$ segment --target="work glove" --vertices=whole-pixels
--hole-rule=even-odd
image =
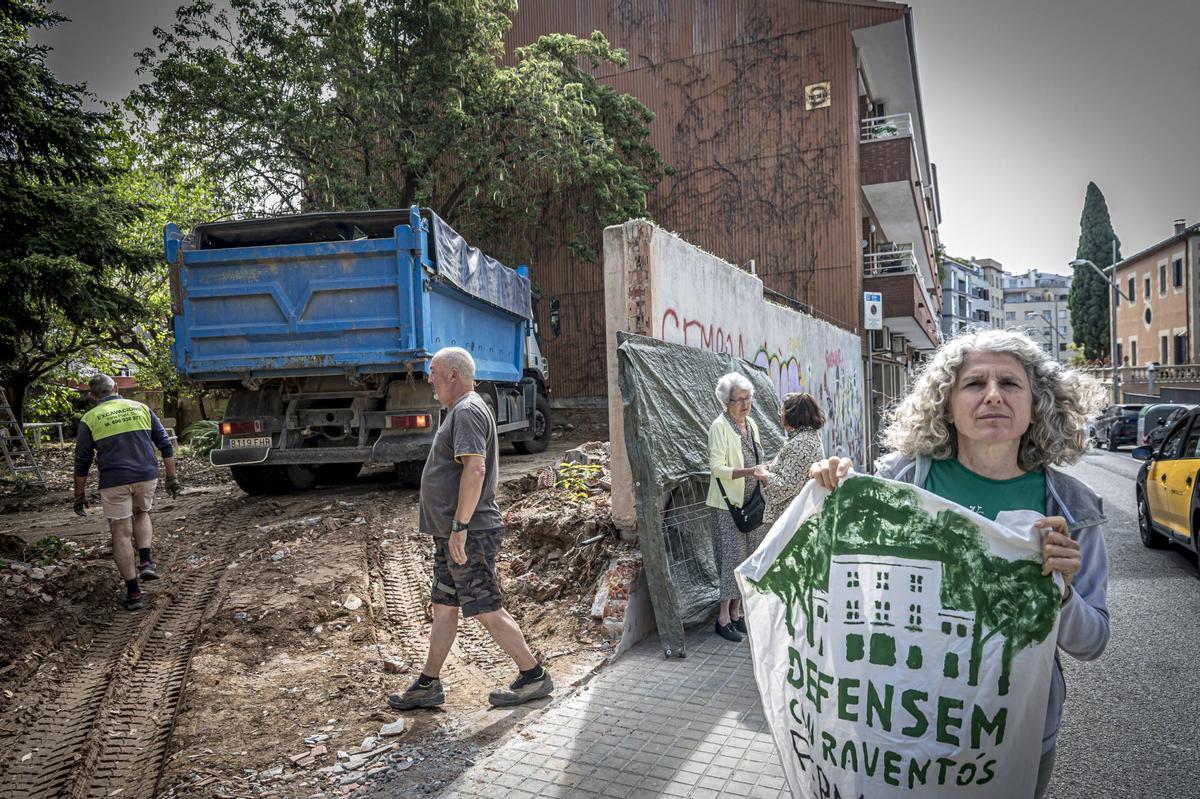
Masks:
[[[167,491],[173,499],[176,497],[182,492],[183,487],[177,476],[173,475],[166,478],[165,486]]]
[[[73,505],[74,512],[78,515],[82,517],[86,516],[86,498],[82,496],[75,497]]]

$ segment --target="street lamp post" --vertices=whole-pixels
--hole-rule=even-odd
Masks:
[[[1114,244],[1114,255],[1111,275],[1107,274],[1088,259],[1077,259],[1070,262],[1070,266],[1075,267],[1085,265],[1089,266],[1103,279],[1109,284],[1112,290],[1110,301],[1110,354],[1112,366],[1112,389],[1113,405],[1120,402],[1120,384],[1119,367],[1117,353],[1117,296],[1124,298],[1131,306],[1134,302],[1132,297],[1127,297],[1120,289],[1116,276],[1115,241]]]
[[[1041,311],[1039,315],[1051,326],[1052,332],[1052,337],[1051,341],[1052,347],[1052,354],[1056,361],[1060,360],[1058,348],[1059,338],[1059,331],[1056,319],[1052,321],[1045,311]]]

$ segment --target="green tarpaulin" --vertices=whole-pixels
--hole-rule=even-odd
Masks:
[[[667,655],[684,656],[684,625],[705,620],[717,602],[717,583],[710,532],[711,514],[704,505],[709,476],[707,438],[710,424],[724,410],[714,393],[718,379],[729,371],[744,374],[755,386],[752,416],[758,424],[765,459],[772,457],[784,443],[775,388],[764,371],[754,364],[725,353],[716,353],[645,337],[618,333],[618,373],[624,413],[624,435],[635,486],[639,540],[661,643]]]

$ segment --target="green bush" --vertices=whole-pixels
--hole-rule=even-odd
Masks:
[[[68,421],[75,411],[71,400],[79,398],[79,392],[65,385],[49,382],[39,382],[32,385],[25,399],[25,422]]]
[[[183,432],[181,441],[188,446],[193,453],[199,456],[207,456],[211,450],[219,446],[221,439],[218,422],[211,420],[202,420],[189,425]]]

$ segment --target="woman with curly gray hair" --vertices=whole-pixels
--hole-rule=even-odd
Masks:
[[[1065,585],[1058,631],[1057,647],[1080,660],[1096,659],[1104,651],[1110,634],[1106,598],[1108,560],[1104,542],[1102,501],[1089,487],[1052,467],[1073,464],[1087,451],[1086,421],[1103,406],[1103,390],[1093,378],[1063,367],[1022,331],[991,330],[961,335],[941,346],[917,377],[910,393],[892,410],[881,441],[893,451],[878,462],[875,475],[914,484],[993,519],[1002,511],[1032,510],[1046,517],[1035,524],[1042,530],[1043,573],[1060,572]],[[1056,655],[1049,694],[1036,796],[1043,797],[1051,776],[1066,690],[1062,670]],[[850,472],[850,460],[831,458],[813,465],[810,476],[831,490]]]

